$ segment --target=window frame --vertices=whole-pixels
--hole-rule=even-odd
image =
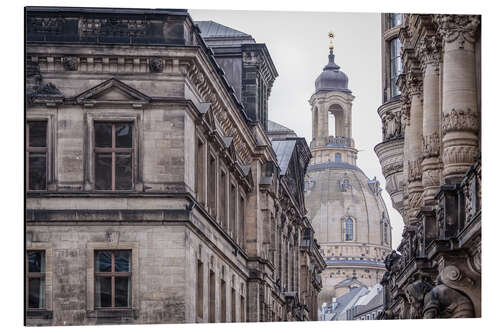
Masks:
[[[53,252],[51,243],[45,242],[32,242],[29,238],[26,243],[25,256],[25,304],[26,318],[31,319],[52,319],[52,260]],[[28,274],[29,268],[28,255],[28,251],[43,251],[45,255],[45,302],[43,308],[29,308],[29,297]]]
[[[388,41],[389,53],[389,91],[390,99],[396,98],[396,97],[401,95],[399,88],[396,83],[398,78],[402,71],[401,46],[401,42],[397,36]],[[399,66],[397,71],[393,73],[393,62],[397,61],[399,58]],[[392,52],[393,48],[393,42],[395,42],[395,56]],[[395,90],[392,88],[395,87]]]
[[[347,242],[351,242],[355,241],[355,219],[350,216],[345,216],[343,219],[343,229],[342,227],[343,240]],[[351,239],[348,239],[347,234],[348,220],[350,220],[352,224],[352,228],[351,226],[352,231],[351,235]]]
[[[114,309],[119,310],[132,308],[133,279],[132,272],[132,249],[95,249],[93,259],[95,263],[96,255],[99,252],[111,252],[112,256],[111,267],[111,272],[98,272],[95,268],[94,264],[94,304],[97,299],[97,285],[96,281],[98,277],[111,277],[111,307],[98,307],[95,303],[93,307],[97,310],[103,310]],[[129,307],[120,307],[116,306],[115,293],[115,277],[128,277],[130,281],[131,288],[129,296]],[[121,251],[130,251],[130,262],[129,264],[130,268],[130,272],[115,272],[115,253]]]
[[[108,121],[94,120],[94,134],[93,138],[94,174],[94,179],[97,180],[97,174],[96,169],[97,163],[95,162],[97,154],[104,153],[111,153],[111,189],[99,189],[95,188],[95,190],[100,192],[103,191],[113,192],[130,191],[134,191],[134,126],[134,122],[128,121]],[[130,189],[116,189],[116,155],[122,153],[129,153],[131,156],[131,185]],[[112,129],[111,135],[112,143],[111,147],[97,147],[96,142],[95,131],[95,127],[97,123],[108,123],[112,125]],[[132,132],[132,145],[130,148],[126,147],[116,147],[116,128],[117,124],[130,124]]]
[[[88,158],[84,166],[84,189],[87,191],[102,193],[124,193],[138,191],[142,191],[143,185],[141,175],[142,169],[139,161],[139,157],[141,153],[140,142],[140,137],[142,137],[141,118],[138,112],[132,114],[130,110],[126,110],[127,114],[116,115],[116,114],[93,111],[86,113],[86,128],[87,138],[85,145],[85,154]],[[132,185],[131,189],[123,190],[96,190],[95,185],[95,131],[94,124],[97,122],[109,122],[113,123],[128,122],[132,123]]]
[[[139,304],[139,273],[139,246],[138,242],[92,242],[87,244],[87,286],[86,290],[87,294],[87,317],[95,317],[95,313],[98,312],[121,311],[126,310],[128,311],[137,309]],[[95,264],[95,253],[100,250],[104,251],[113,250],[127,250],[131,251],[131,273],[136,278],[131,278],[130,307],[125,308],[121,307],[95,307],[95,276],[94,274],[96,269]]]
[[[25,252],[26,276],[26,311],[43,311],[47,309],[47,257],[45,249],[27,249]],[[44,303],[42,307],[33,308],[29,307],[29,287],[30,283],[29,282],[31,278],[38,278],[43,279],[43,284],[45,285],[44,290],[45,295],[44,296]],[[29,272],[29,252],[41,252],[43,256],[45,263],[45,268],[43,272]]]
[[[55,162],[54,158],[56,151],[54,135],[56,124],[54,121],[55,111],[47,110],[48,113],[40,113],[29,110],[25,120],[25,137],[24,151],[25,157],[25,193],[33,193],[46,192],[54,189],[54,180],[55,178],[54,173]],[[28,158],[29,134],[28,122],[47,122],[46,137],[46,187],[42,190],[29,190],[29,162]],[[34,148],[41,148],[39,147],[31,147]]]

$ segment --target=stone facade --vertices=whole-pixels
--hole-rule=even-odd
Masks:
[[[352,104],[354,97],[348,87],[348,78],[334,61],[333,49],[331,49],[328,63],[316,81],[316,91],[310,99],[312,118],[312,140],[311,144],[312,158],[305,180],[305,196],[307,211],[321,247],[321,252],[328,266],[322,274],[323,289],[319,297],[319,307],[322,312],[324,302],[330,304],[333,298],[339,298],[351,289],[361,285],[372,286],[379,282],[385,271],[383,260],[391,250],[391,227],[386,207],[381,195],[381,189],[376,179],[369,179],[356,164],[357,152],[352,134]],[[324,314],[319,315],[323,319],[329,317]]]
[[[480,137],[481,91],[481,50],[480,15],[446,15],[382,14],[383,47],[383,82],[385,88],[391,84],[390,79],[396,75],[398,88],[393,95],[383,94],[384,103],[378,110],[383,126],[383,141],[374,148],[380,160],[393,205],[403,217],[405,225],[402,242],[385,260],[388,271],[381,282],[385,286],[384,319],[401,318],[436,318],[481,317],[481,178]],[[388,51],[391,45],[401,43],[401,50],[395,54],[400,60],[400,71],[394,71],[393,53]]]
[[[29,257],[29,289],[42,279],[35,306],[27,306],[26,325],[82,325],[112,323],[172,323],[316,320],[317,296],[321,288],[320,274],[325,265],[315,241],[314,231],[306,215],[303,197],[303,177],[311,156],[306,144],[297,141],[288,164],[280,165],[267,132],[267,98],[277,71],[269,71],[265,98],[256,98],[255,91],[239,85],[235,88],[244,95],[235,95],[235,90],[227,78],[238,75],[224,70],[186,10],[132,10],[30,7],[26,11],[27,154],[26,245]],[[127,305],[118,307],[117,288],[112,291],[114,307],[100,306],[96,298],[100,273],[98,252],[112,253],[115,265],[121,252],[129,253],[128,269],[113,277],[113,287],[124,276],[128,278]],[[102,123],[113,129],[110,147],[99,144]],[[31,274],[31,256],[43,255],[43,267]],[[252,91],[260,116],[246,114]],[[258,57],[259,67],[274,68],[268,52],[266,57]],[[103,177],[103,163],[103,158],[110,159],[110,177]],[[30,144],[43,133],[43,145]],[[130,130],[123,140],[123,123]],[[112,184],[102,190],[102,181]],[[32,292],[27,290],[26,297],[31,300]]]

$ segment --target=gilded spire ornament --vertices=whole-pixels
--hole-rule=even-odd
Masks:
[[[334,47],[333,42],[333,40],[335,36],[333,32],[331,30],[328,34],[328,36],[330,40],[329,48],[331,52],[332,50],[333,52]]]

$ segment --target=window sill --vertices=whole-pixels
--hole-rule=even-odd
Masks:
[[[26,318],[33,319],[52,319],[53,317],[53,312],[52,310],[34,309],[30,309],[26,311]]]
[[[87,311],[87,317],[92,318],[130,318],[137,319],[138,317],[138,311],[139,310],[130,308],[126,309],[115,309],[109,308],[111,309],[99,309],[91,310]]]

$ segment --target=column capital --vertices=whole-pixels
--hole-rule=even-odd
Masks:
[[[465,41],[471,44],[475,43],[476,34],[477,28],[480,23],[480,15],[459,15],[439,14],[435,16],[435,20],[438,26],[438,32],[442,37],[445,43],[451,43],[457,41],[460,48],[464,48]]]
[[[431,64],[438,65],[441,59],[442,40],[439,35],[434,34],[432,35],[427,35],[422,38],[417,45],[417,53],[421,63],[422,71],[424,74],[427,65]]]

